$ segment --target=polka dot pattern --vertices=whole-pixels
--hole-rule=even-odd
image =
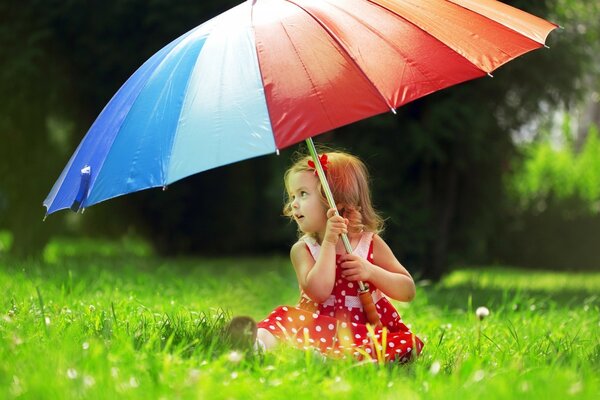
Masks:
[[[336,268],[336,278],[330,300],[321,304],[315,303],[303,293],[297,306],[283,306],[276,309],[265,319],[258,323],[259,328],[267,329],[280,340],[288,340],[300,349],[316,348],[324,355],[337,358],[344,358],[348,355],[360,360],[371,358],[375,359],[385,348],[385,361],[406,362],[421,352],[423,344],[419,338],[411,333],[408,327],[402,322],[401,317],[392,304],[383,296],[376,302],[376,308],[380,316],[382,324],[387,331],[387,343],[381,343],[382,328],[377,328],[372,336],[366,326],[367,321],[363,310],[346,301],[346,296],[358,296],[358,285],[343,278],[339,264]],[[362,256],[370,255],[366,259],[372,263],[372,240],[367,248],[356,247],[355,254]],[[371,292],[378,290],[373,284],[369,283]]]

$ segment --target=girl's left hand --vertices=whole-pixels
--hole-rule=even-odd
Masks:
[[[340,263],[342,270],[342,276],[350,281],[369,281],[371,276],[372,271],[374,267],[370,262],[363,258],[353,254],[345,254],[340,257]]]

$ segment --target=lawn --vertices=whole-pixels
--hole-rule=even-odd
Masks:
[[[498,267],[466,268],[456,270],[438,284],[419,281],[417,297],[411,304],[396,303],[404,319],[426,343],[422,356],[409,365],[382,365],[325,359],[314,353],[282,347],[263,356],[233,354],[220,335],[221,328],[232,315],[245,314],[260,320],[279,304],[295,304],[299,293],[290,263],[285,257],[198,259],[161,259],[142,249],[130,246],[124,251],[105,243],[94,246],[79,244],[80,252],[60,243],[50,247],[41,260],[16,261],[0,256],[0,398],[62,399],[67,398],[226,398],[383,398],[422,399],[454,398],[467,399],[522,398],[533,399],[576,398],[600,399],[600,273],[539,272]],[[474,310],[481,305],[490,309],[489,317],[478,321]]]

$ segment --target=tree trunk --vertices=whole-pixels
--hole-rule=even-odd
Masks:
[[[427,250],[426,263],[423,271],[426,278],[436,281],[440,279],[448,270],[448,249],[453,222],[456,212],[456,204],[458,189],[458,173],[456,169],[449,167],[440,167],[429,176],[434,175],[436,176],[429,178],[430,182],[429,186],[432,190],[428,191],[429,198],[427,202],[433,213],[431,221],[431,228],[434,235],[427,245]]]

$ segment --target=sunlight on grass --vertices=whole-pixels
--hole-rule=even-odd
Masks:
[[[566,290],[571,290],[586,291],[592,293],[600,293],[600,273],[568,272],[528,271],[525,273],[521,270],[504,267],[494,267],[469,270],[456,271],[444,279],[444,285],[448,287],[453,287],[462,286],[466,284],[483,288],[534,290],[540,290],[550,292],[558,292]]]
[[[599,273],[579,274],[525,271],[496,267],[455,271],[438,284],[420,283],[416,300],[409,304],[396,303],[404,319],[426,343],[422,356],[410,365],[376,365],[347,360],[329,360],[312,351],[303,352],[283,345],[269,354],[234,353],[221,333],[224,325],[233,314],[246,314],[260,320],[278,304],[296,304],[298,289],[293,269],[286,257],[213,259],[158,259],[142,251],[126,250],[122,242],[116,250],[99,250],[88,258],[89,244],[81,242],[72,251],[58,242],[53,256],[43,261],[16,261],[0,257],[0,345],[0,398],[217,398],[286,398],[303,399],[321,398],[506,399],[597,398],[600,388],[597,372],[600,367]],[[489,308],[489,316],[478,320],[474,310],[481,305]]]

